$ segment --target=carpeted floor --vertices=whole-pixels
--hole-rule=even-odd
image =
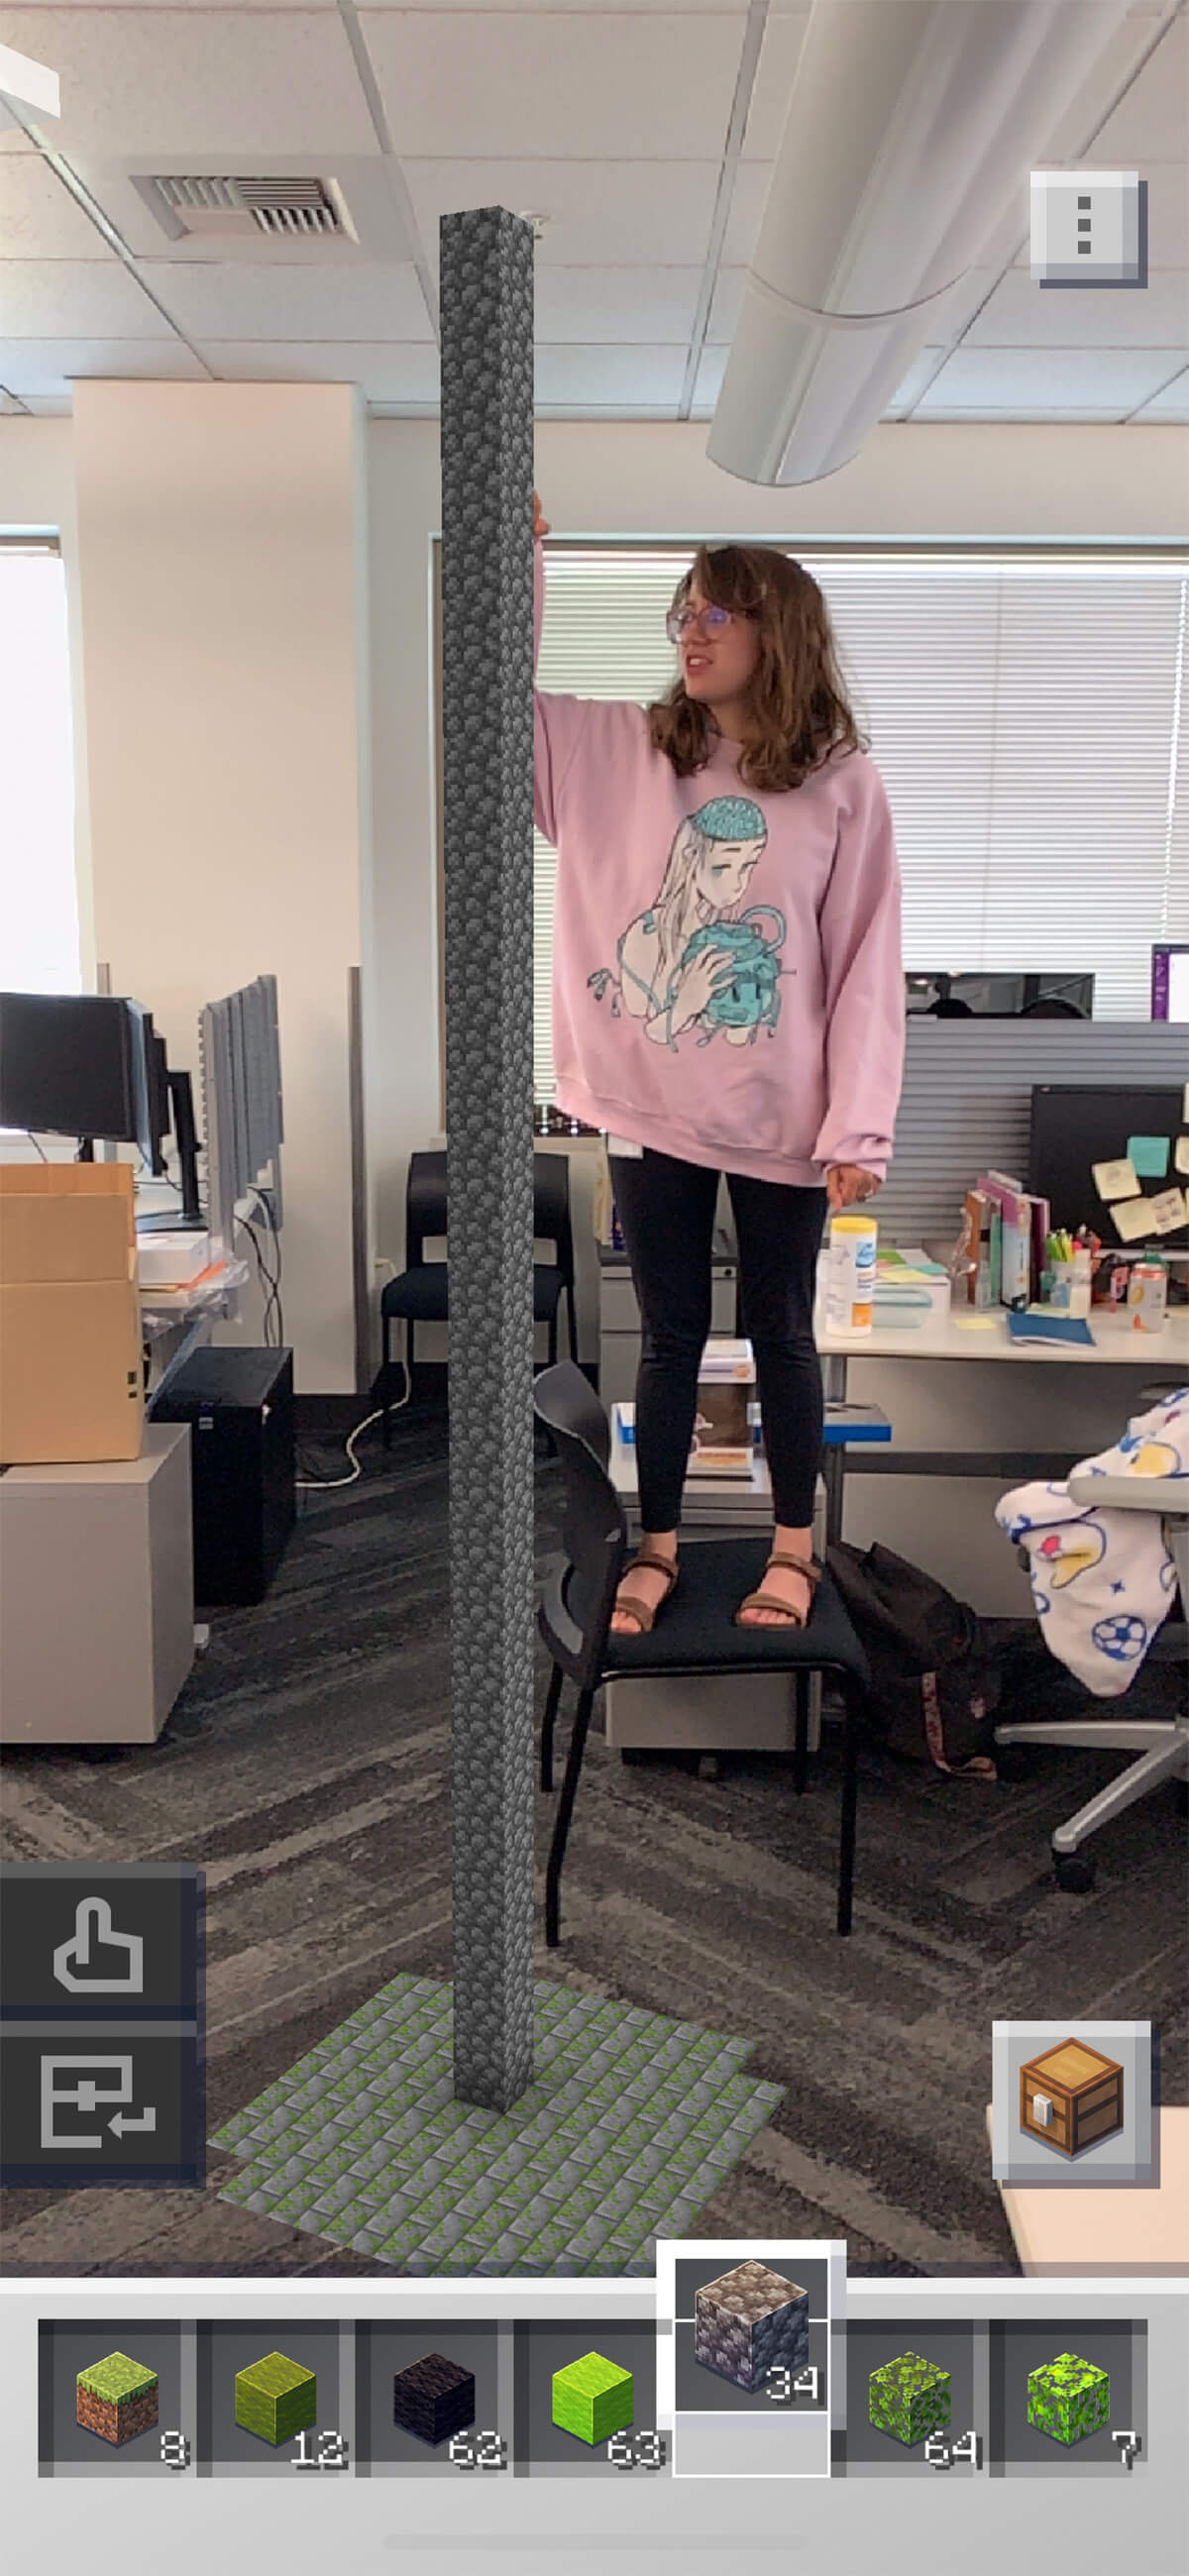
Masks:
[[[847,2237],[855,2271],[1016,2270],[984,2135],[993,2018],[1152,2018],[1159,2028],[1164,2101],[1189,2099],[1183,1840],[1170,1791],[1141,1804],[1096,1839],[1097,1887],[1081,1899],[1057,1891],[1048,1868],[1049,1832],[1118,1766],[1119,1757],[1043,1751],[1023,1786],[946,1781],[869,1753],[862,1764],[854,1934],[840,1942],[832,1930],[838,1808],[838,1751],[830,1729],[806,1796],[794,1803],[783,1757],[740,1756],[716,1783],[667,1760],[627,1766],[592,1732],[566,1865],[562,1949],[537,1952],[537,1978],[579,1995],[662,2013],[750,2042],[748,2077],[783,2089],[779,2107],[696,2218],[695,2234]],[[388,1462],[369,1432],[358,1484],[309,1498],[267,1603],[213,1615],[211,1640],[156,1747],[10,1751],[3,1763],[4,1853],[13,1860],[192,1861],[206,1869],[208,1907],[208,2135],[220,2128],[397,1976],[450,1979],[450,1920],[446,1437],[440,1414],[398,1415]],[[237,2164],[212,2149],[206,2191],[8,2192],[0,2209],[4,2274],[385,2273],[391,2267],[219,2199]],[[538,1563],[559,1547],[558,1471],[539,1469]],[[305,1443],[313,1473],[344,1473],[341,1447]],[[554,1802],[539,1803],[539,1893]]]

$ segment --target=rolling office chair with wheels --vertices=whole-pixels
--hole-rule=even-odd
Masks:
[[[758,1582],[769,1552],[767,1538],[701,1540],[655,1630],[643,1635],[612,1633],[610,1623],[627,1544],[625,1513],[608,1471],[611,1432],[605,1410],[581,1370],[570,1360],[542,1373],[534,1387],[534,1410],[556,1446],[565,1493],[564,1562],[547,1580],[539,1611],[539,1629],[554,1662],[541,1738],[541,1788],[551,1790],[554,1727],[564,1680],[571,1679],[579,1693],[546,1878],[546,1942],[556,1948],[560,1937],[560,1879],[595,1693],[607,1679],[792,1673],[796,1682],[795,1789],[805,1788],[810,1676],[828,1671],[841,1685],[844,1707],[842,1802],[836,1928],[843,1936],[851,1930],[857,1790],[858,1732],[867,1701],[869,1675],[864,1651],[828,1574],[822,1576],[806,1628],[733,1624],[738,1603]]]
[[[386,1285],[381,1295],[383,1447],[390,1447],[391,1326],[394,1318],[403,1318],[406,1326],[405,1385],[412,1392],[415,1322],[447,1323],[449,1311],[448,1262],[425,1262],[425,1242],[447,1238],[447,1153],[440,1150],[417,1153],[410,1158],[406,1208],[406,1269]],[[557,1361],[558,1317],[563,1298],[566,1303],[570,1354],[576,1352],[574,1255],[570,1207],[569,1166],[565,1154],[534,1153],[534,1240],[554,1245],[554,1263],[534,1263],[534,1324],[546,1323],[549,1333],[549,1365]]]
[[[1133,1477],[1096,1474],[1069,1478],[1069,1498],[1081,1507],[1160,1512],[1166,1541],[1175,1566],[1180,1597],[1180,1623],[1175,1603],[1152,1653],[1161,1657],[1171,1649],[1181,1663],[1185,1687],[1184,1708],[1171,1720],[1113,1718],[1008,1724],[995,1730],[998,1745],[1037,1743],[1134,1752],[1137,1758],[1053,1833],[1051,1846],[1058,1885],[1072,1893],[1086,1893],[1094,1883],[1094,1861],[1082,1848],[1092,1834],[1164,1781],[1189,1782],[1189,1498],[1184,1477]]]

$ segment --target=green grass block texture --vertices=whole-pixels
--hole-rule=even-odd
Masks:
[[[869,2421],[875,2427],[911,2448],[949,2423],[951,2411],[951,2374],[919,2355],[908,2351],[870,2374]]]
[[[552,2375],[552,2422],[593,2448],[632,2424],[634,2411],[634,2383],[632,2374],[593,2350]]]
[[[157,2373],[137,2363],[124,2353],[116,2351],[100,2361],[85,2368],[77,2374],[77,2385],[103,2403],[116,2405],[157,2386]]]
[[[1028,2373],[1028,2422],[1056,2441],[1071,2446],[1108,2423],[1110,2408],[1109,2374],[1101,2368],[1068,2352]]]
[[[235,2422],[242,2428],[276,2446],[293,2438],[298,2432],[314,2424],[317,2405],[316,2375],[275,2350],[235,2376]]]

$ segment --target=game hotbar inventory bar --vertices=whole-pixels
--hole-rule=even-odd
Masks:
[[[405,2280],[345,2314],[347,2284],[305,2300],[299,2290],[170,2314],[163,2296],[42,2316],[38,2325],[38,2472],[53,2479],[432,2479],[500,2486],[520,2480],[871,2480],[926,2486],[1019,2477],[1143,2481],[1149,2471],[1148,2300],[1136,2283],[1011,2284],[925,2280],[848,2282],[844,2245],[828,2240],[660,2241],[655,2283],[553,2279],[520,2296],[506,2279],[449,2285]]]

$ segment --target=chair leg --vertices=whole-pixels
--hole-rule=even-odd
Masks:
[[[414,1399],[414,1360],[415,1328],[411,1316],[406,1322],[405,1362],[406,1390],[408,1401],[411,1409]]]
[[[795,1675],[795,1724],[793,1774],[793,1786],[796,1794],[803,1795],[807,1781],[807,1768],[811,1675],[807,1669],[798,1669]]]
[[[555,1721],[563,1685],[563,1673],[559,1666],[553,1665],[543,1719],[540,1756],[540,1788],[545,1793],[552,1791],[552,1759]]]
[[[549,1320],[549,1367],[553,1367],[557,1365],[558,1347],[558,1310],[555,1304]]]
[[[851,1932],[857,1810],[857,1770],[860,1694],[848,1678],[844,1687],[843,1778],[838,1892],[837,1931],[841,1937]]]
[[[385,1452],[390,1449],[390,1415],[391,1329],[389,1316],[385,1314],[382,1320],[382,1386],[383,1420],[382,1443]]]
[[[546,1888],[546,1945],[551,1948],[557,1947],[560,1939],[560,1879],[576,1792],[595,1695],[592,1690],[581,1693],[573,1725],[557,1818],[547,1865]]]

